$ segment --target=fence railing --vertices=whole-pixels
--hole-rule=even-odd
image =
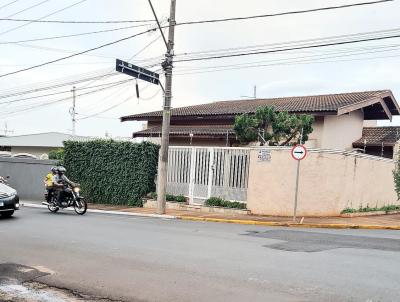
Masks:
[[[206,147],[171,147],[169,151],[169,164],[167,182],[167,189],[168,193],[176,195],[182,194],[189,197],[190,203],[203,203],[205,199],[212,197],[221,197],[229,200],[233,200],[245,202],[247,198],[248,176],[250,161],[250,148],[228,148]]]

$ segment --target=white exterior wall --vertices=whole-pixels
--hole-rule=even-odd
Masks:
[[[324,119],[323,128],[320,145],[320,148],[325,149],[329,149],[348,150],[353,148],[352,143],[362,137],[362,133],[364,122],[364,114],[359,110],[344,115],[338,116],[325,116]]]
[[[11,147],[11,152],[12,154],[23,153],[28,153],[37,156],[38,158],[43,154],[47,154],[51,151],[53,150],[57,150],[59,148],[43,147]]]

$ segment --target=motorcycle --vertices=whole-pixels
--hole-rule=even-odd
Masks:
[[[75,186],[68,185],[64,190],[63,197],[64,197],[60,204],[58,204],[57,199],[57,194],[51,193],[51,197],[49,198],[50,202],[47,202],[48,198],[47,193],[45,195],[45,202],[42,202],[42,204],[47,206],[50,212],[56,213],[60,208],[63,209],[70,207],[74,207],[75,212],[80,215],[86,214],[87,208],[87,203],[84,199],[80,194],[80,189],[79,185]]]

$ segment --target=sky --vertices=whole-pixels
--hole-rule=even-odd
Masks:
[[[70,133],[72,128],[70,109],[72,105],[72,86],[64,84],[88,76],[108,74],[104,78],[76,84],[76,108],[77,116],[76,131],[77,135],[129,137],[144,126],[142,122],[120,122],[119,117],[127,115],[162,109],[163,95],[160,87],[139,81],[140,99],[136,99],[135,80],[109,88],[115,83],[132,79],[124,74],[114,74],[116,57],[141,66],[151,63],[159,64],[166,49],[159,32],[154,31],[104,48],[39,68],[0,78],[0,134],[4,133],[6,123],[10,134],[17,135],[53,131]],[[400,38],[387,40],[298,51],[204,61],[176,63],[174,70],[172,107],[179,107],[223,100],[232,100],[253,96],[253,88],[257,86],[257,97],[263,98],[348,92],[383,89],[391,89],[396,97],[400,101]],[[398,18],[400,11],[400,1],[396,0],[387,3],[327,11],[241,21],[181,26],[176,27],[175,50],[176,56],[186,53],[260,45],[400,28]],[[104,44],[153,28],[155,23],[103,24],[64,24],[0,21],[0,75],[59,58]],[[0,18],[40,19],[54,12],[43,20],[103,21],[112,20],[152,20],[153,16],[147,0],[20,0],[5,7],[12,0],[0,0]],[[362,2],[362,0],[347,1],[327,0],[249,0],[245,1],[219,0],[177,0],[177,22],[267,14]],[[142,26],[110,32],[56,39],[26,42],[18,41],[114,29],[135,25]],[[161,23],[167,24],[170,0],[152,0]],[[238,65],[251,62],[257,67],[234,69],[211,72],[205,67]],[[26,91],[56,84],[63,84],[60,88],[28,94],[20,94]],[[297,59],[312,56],[326,57],[322,60],[306,61]],[[373,47],[381,47],[379,52],[367,52]],[[400,125],[400,118],[394,118],[392,125]],[[79,4],[59,12],[53,13],[75,3]],[[150,70],[159,71],[161,67],[155,66]],[[85,94],[100,88],[105,89],[89,94]],[[21,93],[10,97],[4,97],[12,93]],[[288,64],[288,59],[297,62]]]

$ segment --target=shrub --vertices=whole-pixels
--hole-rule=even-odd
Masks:
[[[171,202],[185,203],[186,202],[186,198],[182,195],[178,195],[178,196],[171,194],[166,194],[166,201]],[[157,198],[157,193],[153,192],[149,194],[152,199],[156,200]]]
[[[154,179],[157,171],[157,163],[159,146],[154,144],[146,143],[137,144],[129,142],[118,142],[110,140],[96,140],[86,142],[70,141],[64,142],[65,148],[64,164],[71,179],[80,183],[82,187],[82,193],[89,201],[97,203],[116,204],[121,204],[135,206],[142,206],[142,197],[155,189]]]
[[[182,195],[179,195],[175,197],[175,201],[179,203],[184,203],[186,202],[186,198]]]
[[[212,197],[208,199],[207,199],[205,203],[206,206],[222,207],[226,208],[245,209],[246,209],[246,204],[239,202],[234,202],[228,201],[218,197]]]

